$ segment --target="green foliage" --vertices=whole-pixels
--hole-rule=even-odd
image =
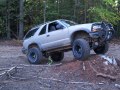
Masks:
[[[115,0],[102,0],[108,5],[112,5],[112,7],[115,3]]]
[[[3,35],[5,32],[4,24],[5,24],[2,18],[0,16],[0,35]]]
[[[6,4],[6,0],[0,0],[0,6],[4,6]]]
[[[24,0],[24,31],[25,33],[32,27],[36,25],[40,24],[44,22],[44,14],[47,22],[48,21],[49,21],[57,19],[67,19],[75,21],[79,23],[96,22],[104,20],[110,22],[116,26],[119,26],[120,22],[120,0],[46,0],[46,4],[45,4],[44,0]],[[12,32],[18,36],[18,32],[19,28],[18,29],[19,17],[19,0],[0,0],[0,36],[6,35],[6,22],[7,24],[10,19],[10,28]],[[8,16],[8,12],[9,10],[9,14]],[[10,36],[14,36],[13,34]],[[46,11],[45,9],[46,6]],[[8,1],[8,5],[7,3]],[[9,15],[9,19],[8,17]],[[118,27],[117,29],[119,29]]]
[[[117,11],[117,8],[114,6],[118,4],[115,3],[115,0],[104,0],[100,2],[102,3],[101,4],[96,6],[91,7],[89,10],[88,9],[90,15],[88,16],[91,17],[92,17],[92,21],[101,21],[102,20],[110,22],[114,24],[114,25],[118,24],[118,23],[120,20],[120,16]]]
[[[103,7],[100,8],[96,7],[92,7],[94,8],[90,8],[90,13],[95,16],[91,18],[93,19],[91,20],[96,21],[101,21],[101,20],[110,22],[114,24],[117,24],[120,19],[120,16],[114,12],[108,10],[103,8]]]
[[[6,4],[5,0],[0,0],[0,36],[4,36],[4,35],[6,32],[5,28],[6,30],[5,25],[5,19],[4,15],[6,15],[2,12],[5,12],[5,4]]]

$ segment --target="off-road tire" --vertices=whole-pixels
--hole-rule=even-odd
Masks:
[[[83,60],[87,59],[90,55],[90,47],[88,42],[84,39],[76,39],[73,43],[72,49],[74,57],[75,57],[75,59],[79,60]]]
[[[43,57],[42,53],[38,47],[31,47],[28,51],[27,57],[29,62],[32,64],[40,64],[40,62],[43,58]]]
[[[99,46],[98,47],[94,49],[94,52],[97,54],[104,54],[108,51],[109,47],[108,41],[107,43],[106,41],[103,45]]]
[[[51,55],[50,55],[52,60],[56,62],[61,62],[59,61],[63,60],[64,56],[64,52],[53,52],[55,53],[51,53]]]

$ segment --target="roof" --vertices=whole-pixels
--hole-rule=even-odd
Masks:
[[[39,27],[50,22],[63,20],[67,20],[65,19],[56,19],[58,20],[48,21],[44,23],[42,23],[31,28],[31,30],[36,28],[40,28]]]

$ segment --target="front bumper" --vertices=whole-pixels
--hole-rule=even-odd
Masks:
[[[114,35],[115,31],[113,27],[110,23],[104,22],[100,22],[102,23],[94,23],[92,26],[92,27],[91,31],[95,30],[92,28],[96,26],[98,28],[94,29],[98,31],[95,32],[90,32],[90,37],[93,38],[98,38],[102,40],[103,41],[108,41],[112,39]]]
[[[112,31],[107,31],[105,34],[104,32],[91,32],[91,33],[89,33],[90,37],[94,39],[98,39],[98,38],[104,41],[108,41],[112,39],[114,33]],[[107,33],[107,34],[106,34]]]
[[[89,34],[91,38],[92,38],[96,39],[100,37],[99,32],[90,32]]]

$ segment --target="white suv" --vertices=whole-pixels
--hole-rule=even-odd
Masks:
[[[107,52],[108,50],[108,42],[106,41],[110,40],[113,35],[114,31],[114,30],[111,24],[104,22],[100,22],[84,24],[78,24],[72,21],[61,19],[60,20],[50,21],[52,22],[47,22],[43,24],[37,26],[28,31],[24,38],[22,52],[27,55],[28,61],[33,64],[37,64],[45,57],[51,56],[52,60],[55,61],[61,61],[64,57],[64,52],[67,51],[72,50],[73,52],[74,57],[79,60],[84,60],[89,57],[90,53],[91,48],[92,49],[98,54],[103,54]]]

